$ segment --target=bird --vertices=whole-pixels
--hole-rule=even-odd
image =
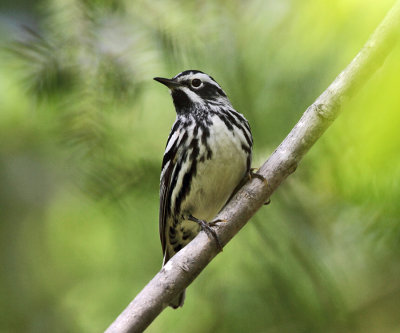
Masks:
[[[178,74],[171,79],[160,77],[153,78],[169,88],[176,111],[176,119],[168,137],[161,167],[160,186],[159,230],[163,256],[163,266],[179,251],[185,246],[202,230],[215,238],[218,249],[223,250],[218,238],[212,227],[225,220],[212,220],[225,205],[238,188],[252,173],[251,167],[253,139],[249,123],[243,115],[235,110],[221,86],[210,76],[199,70],[187,70]],[[175,309],[184,305],[185,291],[168,304]]]

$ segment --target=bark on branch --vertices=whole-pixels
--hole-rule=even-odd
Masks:
[[[258,179],[254,179],[246,184],[219,214],[217,218],[229,220],[229,223],[220,223],[216,231],[223,246],[237,233],[289,175],[294,172],[300,160],[336,118],[344,101],[353,96],[382,64],[396,43],[400,33],[400,0],[398,0],[358,54],[346,68],[305,112],[290,133],[258,171],[268,180],[268,186]],[[154,320],[173,298],[189,285],[218,253],[214,239],[209,239],[203,231],[197,237],[171,259],[162,269],[144,288],[111,325],[105,332],[110,333],[142,332]]]

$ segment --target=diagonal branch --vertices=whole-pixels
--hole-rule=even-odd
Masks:
[[[336,118],[344,101],[353,96],[382,64],[396,43],[400,33],[400,0],[397,0],[395,4],[358,54],[346,68],[306,111],[290,133],[258,171],[268,180],[268,186],[258,179],[254,179],[246,184],[234,197],[220,213],[217,218],[226,219],[230,223],[220,223],[216,231],[223,247],[239,231],[287,177],[294,172],[301,159]],[[111,325],[105,333],[113,333],[142,332],[154,320],[173,298],[189,285],[218,253],[213,239],[209,239],[203,231],[196,238],[174,256],[162,269],[144,288]]]

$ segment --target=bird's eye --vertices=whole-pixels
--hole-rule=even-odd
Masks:
[[[196,88],[200,86],[202,82],[200,79],[193,79],[191,83],[192,86]]]

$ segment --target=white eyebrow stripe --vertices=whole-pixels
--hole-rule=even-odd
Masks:
[[[179,82],[187,81],[195,79],[199,79],[203,82],[206,82],[213,85],[222,90],[221,86],[215,81],[208,76],[207,74],[203,73],[187,74],[183,76],[179,76],[184,72],[182,72],[178,74],[172,79],[179,77]]]
[[[191,76],[193,77],[190,78],[194,79],[196,78],[201,80],[202,82],[206,82],[215,86],[222,90],[222,89],[217,82],[216,82],[207,75],[203,73],[197,73]]]

